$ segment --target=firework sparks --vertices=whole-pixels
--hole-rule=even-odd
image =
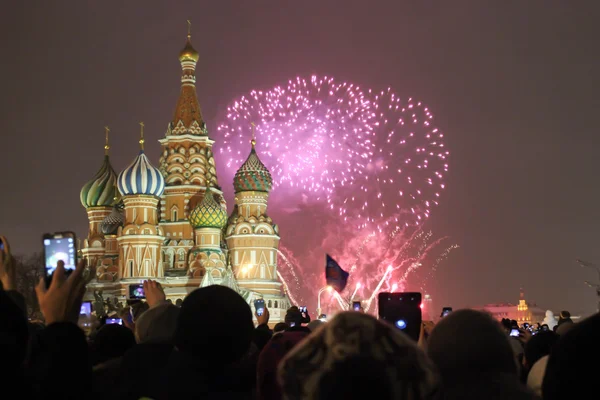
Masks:
[[[433,125],[433,114],[423,103],[410,98],[403,100],[390,89],[381,91],[363,90],[354,84],[336,82],[333,78],[313,76],[307,79],[299,78],[289,81],[286,87],[279,86],[267,91],[254,90],[237,100],[227,108],[226,120],[217,127],[223,143],[219,151],[227,161],[226,167],[234,171],[247,157],[250,121],[255,123],[261,159],[270,170],[275,179],[275,190],[282,187],[307,193],[310,201],[324,201],[328,209],[347,222],[355,222],[358,229],[369,228],[381,232],[392,225],[421,225],[431,214],[432,207],[437,204],[445,186],[443,179],[448,170],[449,153],[445,146],[443,132]]]
[[[389,88],[382,91],[363,89],[354,84],[336,81],[330,77],[312,76],[308,78],[299,77],[267,91],[254,90],[234,101],[227,109],[227,113],[218,127],[221,157],[225,160],[226,175],[232,176],[247,157],[250,137],[250,123],[254,122],[258,154],[274,178],[273,199],[294,212],[303,207],[315,207],[320,210],[323,221],[318,225],[319,243],[313,247],[330,251],[342,265],[348,266],[354,294],[344,300],[338,295],[330,298],[341,306],[356,296],[367,300],[369,306],[379,290],[404,289],[408,278],[423,265],[434,270],[455,246],[450,246],[432,262],[433,253],[445,238],[434,240],[432,233],[424,230],[423,226],[440,200],[445,187],[444,179],[448,171],[449,153],[446,147],[444,133],[434,125],[432,111],[421,102],[410,98],[402,99]],[[280,245],[281,269],[278,273],[289,293],[293,292],[295,304],[308,304],[323,285],[323,253],[312,249],[291,249],[296,243],[293,224],[286,226],[286,221],[278,221],[285,234],[287,248]]]

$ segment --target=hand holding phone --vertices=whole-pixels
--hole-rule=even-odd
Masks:
[[[262,316],[264,312],[265,308],[265,303],[264,299],[258,299],[254,301],[254,304],[257,316]]]
[[[123,325],[123,322],[121,318],[106,318],[105,324],[108,325],[114,324]]]
[[[448,315],[453,311],[452,307],[444,307],[442,310],[441,316],[442,318],[447,316]]]
[[[38,303],[47,325],[57,322],[71,322],[76,323],[82,306],[81,298],[85,287],[84,271],[86,266],[86,260],[84,259],[78,262],[75,270],[67,278],[63,260],[59,261],[55,271],[52,276],[52,280],[48,289],[43,281],[35,287]]]
[[[58,232],[56,233],[48,233],[43,235],[44,256],[45,264],[45,273],[46,287],[49,288],[54,273],[57,267],[59,262],[64,263],[64,272],[67,277],[75,270],[76,264],[76,245],[75,234],[72,232]]]

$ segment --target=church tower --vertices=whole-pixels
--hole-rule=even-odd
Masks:
[[[197,204],[190,215],[190,223],[194,229],[195,237],[195,245],[189,253],[189,276],[197,278],[203,278],[205,274],[209,274],[214,278],[223,278],[226,268],[226,259],[221,247],[221,240],[222,230],[227,221],[227,213],[220,203],[215,200],[212,189],[208,188],[205,192],[204,196],[201,202]]]
[[[272,179],[268,170],[260,160],[255,150],[256,142],[253,135],[251,152],[247,159],[235,174],[234,181],[235,201],[236,205],[234,211],[230,217],[226,232],[226,239],[233,271],[240,287],[262,294],[269,304],[273,301],[274,308],[281,307],[284,297],[281,292],[281,283],[278,278],[277,271],[277,252],[280,238],[277,226],[267,214],[267,204],[270,191],[272,187]]]
[[[162,256],[163,263],[167,276],[184,276],[188,273],[187,254],[194,245],[194,231],[190,221],[190,213],[203,197],[207,187],[211,187],[225,208],[225,203],[219,188],[212,148],[214,141],[209,138],[207,128],[202,116],[196,93],[195,80],[195,70],[200,54],[192,47],[188,20],[188,34],[185,46],[178,56],[182,70],[180,94],[173,118],[169,124],[164,138],[159,141],[163,148],[160,160],[160,170],[165,181],[165,189],[161,199],[160,223],[165,233],[165,243]]]
[[[163,230],[159,225],[158,216],[158,204],[165,185],[163,177],[158,169],[151,164],[144,152],[143,123],[141,123],[140,153],[128,167],[118,175],[118,189],[123,197],[125,221],[122,227],[118,229],[117,238],[119,250],[119,278],[160,278],[164,276],[160,255],[164,239]]]
[[[81,204],[86,208],[89,224],[88,236],[84,241],[82,248],[82,254],[90,266],[98,266],[105,253],[105,246],[104,235],[101,229],[101,223],[111,212],[113,205],[118,198],[118,192],[116,188],[116,182],[117,176],[110,163],[109,156],[109,150],[110,148],[108,140],[109,129],[106,126],[106,137],[104,161],[100,169],[92,179],[83,186],[80,193]]]

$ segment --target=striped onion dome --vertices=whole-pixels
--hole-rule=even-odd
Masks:
[[[235,193],[246,191],[254,191],[269,192],[272,187],[272,178],[270,173],[263,163],[259,159],[254,147],[254,140],[253,142],[251,152],[247,159],[238,170],[235,175],[233,184],[234,184]]]
[[[105,155],[103,164],[100,169],[90,181],[85,184],[81,190],[80,195],[81,203],[85,208],[94,207],[109,207],[113,205],[114,199],[118,194],[115,185],[117,176],[110,163],[108,155]]]
[[[208,187],[201,202],[199,202],[190,214],[189,218],[191,225],[195,228],[212,227],[222,229],[227,221],[227,213],[214,198],[212,190]]]
[[[101,230],[104,235],[115,235],[117,232],[119,227],[124,226],[125,218],[123,214],[119,209],[117,205],[115,205],[111,213],[101,222],[100,227]]]
[[[132,163],[118,175],[118,189],[123,196],[134,195],[146,195],[161,196],[165,187],[164,179],[159,170],[152,165],[145,154],[142,150]]]

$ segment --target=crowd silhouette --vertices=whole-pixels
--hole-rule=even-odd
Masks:
[[[486,313],[467,309],[454,311],[435,324],[426,321],[422,325],[419,340],[415,341],[392,325],[359,311],[341,312],[328,321],[310,320],[296,307],[289,308],[284,321],[270,328],[268,309],[256,317],[255,327],[252,309],[238,293],[224,286],[214,285],[193,290],[179,307],[169,303],[160,284],[151,280],[144,282],[146,301],[134,308],[122,309],[121,324],[100,323],[83,332],[78,321],[89,273],[84,261],[79,262],[74,272],[67,276],[60,261],[49,286],[42,279],[35,289],[44,324],[27,321],[23,296],[17,291],[15,267],[6,238],[1,237],[4,249],[0,253],[0,332],[3,399],[57,398],[64,399],[413,399],[538,399],[593,398],[597,395],[595,383],[600,357],[600,313],[577,323],[572,321],[568,312],[561,313],[556,329],[541,325],[532,330],[508,320],[496,321]],[[515,328],[520,332],[517,336],[510,334]]]

